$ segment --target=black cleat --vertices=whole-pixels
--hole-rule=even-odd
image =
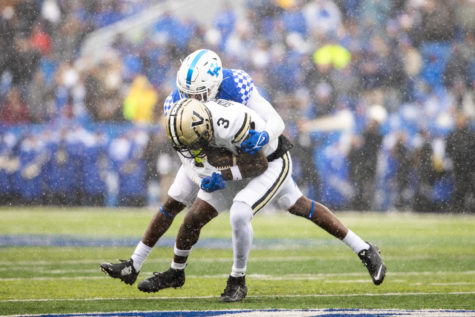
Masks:
[[[138,285],[138,290],[149,293],[152,292],[156,292],[162,289],[173,287],[174,288],[182,287],[185,282],[185,275],[184,270],[177,270],[170,268],[169,270],[160,273],[154,272],[152,276],[142,281]]]
[[[102,271],[108,275],[113,278],[118,278],[125,283],[131,285],[135,282],[139,273],[135,269],[133,265],[133,259],[126,260],[120,260],[120,263],[113,264],[111,263],[104,263],[100,265]]]
[[[383,281],[385,277],[386,271],[386,267],[380,255],[380,251],[379,251],[378,247],[368,242],[366,242],[370,245],[370,249],[360,251],[358,254],[359,257],[368,270],[371,277],[375,285],[380,285]]]
[[[235,302],[242,301],[246,296],[248,290],[245,281],[245,276],[241,277],[235,277],[229,276],[227,281],[227,285],[224,291],[221,295],[220,300],[222,302]]]

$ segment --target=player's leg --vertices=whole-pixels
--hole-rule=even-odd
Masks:
[[[248,259],[252,244],[253,236],[253,230],[251,221],[253,217],[253,211],[250,206],[246,203],[238,201],[235,201],[230,210],[230,221],[232,228],[233,252],[234,260],[232,270],[230,275],[234,277],[240,277],[245,275]]]
[[[166,231],[170,226],[173,220],[174,216],[184,209],[185,205],[177,201],[170,197],[168,199],[155,215],[149,224],[147,229],[142,239],[138,244],[129,260],[122,260],[118,263],[101,263],[101,270],[113,278],[117,278],[127,284],[132,285],[136,280],[142,266],[154,246],[158,240]]]
[[[307,218],[338,239],[343,240],[349,231],[347,227],[325,206],[302,195],[288,210],[292,214]],[[360,242],[360,245],[355,245],[355,247],[360,249],[358,251],[369,247],[363,240],[354,242]]]
[[[253,231],[251,222],[253,215],[253,211],[249,204],[239,201],[235,201],[230,210],[230,220],[232,228],[233,254],[234,260],[231,273],[228,278],[226,287],[220,298],[221,302],[234,302],[243,300],[247,294],[247,287],[245,281],[245,277],[248,259],[252,245],[253,235]]]
[[[141,241],[140,241],[131,257],[133,261],[135,269],[139,271],[152,249],[161,237],[168,229],[171,225],[176,215],[183,210],[186,206],[185,204],[180,202],[169,196],[168,196],[163,206],[161,206],[154,216],[149,224]]]
[[[367,268],[372,278],[374,284],[378,285],[382,283],[385,277],[386,267],[382,260],[378,249],[375,245],[366,242],[344,225],[329,208],[304,196],[294,183],[288,183],[279,194],[280,198],[279,200],[287,210],[291,213],[308,219],[335,237],[341,240],[356,253]]]
[[[171,265],[171,269],[181,270],[185,269],[187,260],[192,248],[198,241],[201,230],[206,224],[218,215],[217,210],[207,202],[197,198],[191,207],[179,229],[174,250],[174,258]]]
[[[231,273],[228,278],[226,287],[220,298],[221,302],[234,302],[243,300],[247,294],[247,289],[245,278],[247,263],[252,244],[253,234],[251,221],[254,214],[269,204],[279,192],[285,183],[289,182],[292,169],[292,162],[287,152],[281,157],[270,162],[266,171],[259,176],[252,179],[236,196],[230,210],[230,220],[232,229],[234,261]]]
[[[197,198],[189,209],[179,230],[174,249],[174,258],[169,269],[160,273],[154,273],[154,275],[140,282],[138,285],[139,290],[146,292],[156,292],[162,289],[173,287],[175,288],[183,286],[185,279],[185,272],[186,262],[191,251],[192,246],[198,241],[202,227],[219,214],[215,206],[225,208],[221,203],[225,201],[226,193],[230,190],[225,190],[212,193],[205,193],[200,190],[200,196]],[[210,203],[200,198],[204,196],[209,197]]]
[[[122,260],[118,263],[105,263],[101,264],[101,270],[113,278],[117,278],[127,284],[131,285],[135,282],[137,277],[144,262],[157,242],[172,224],[174,217],[193,201],[199,188],[187,177],[183,168],[180,168],[168,192],[168,197],[163,206],[162,205],[150,222],[141,240],[138,244],[129,260]]]

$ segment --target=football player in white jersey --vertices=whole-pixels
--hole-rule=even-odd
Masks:
[[[258,161],[263,154],[267,159],[268,167],[253,175],[254,165],[229,164],[203,178],[198,196],[186,215],[177,237],[175,248],[175,255],[169,270],[162,273],[157,273],[139,283],[138,288],[146,292],[153,292],[170,287],[181,287],[185,281],[184,268],[192,247],[198,240],[201,228],[222,210],[230,210],[230,220],[232,228],[234,263],[224,292],[221,296],[221,301],[228,302],[240,301],[247,295],[247,287],[245,281],[246,266],[252,242],[253,235],[251,221],[254,215],[276,198],[283,208],[294,214],[308,218],[331,234],[345,242],[357,254],[368,269],[375,285],[381,284],[385,276],[386,268],[381,258],[377,247],[364,241],[344,226],[328,208],[304,196],[291,178],[292,166],[289,150],[291,146],[284,136],[280,136],[279,140],[269,142],[255,156]],[[203,103],[193,99],[178,101],[172,108],[167,118],[167,134],[175,149],[182,153],[213,153],[213,149],[224,148],[240,157],[241,145],[251,133],[265,127],[265,122],[258,114],[238,103],[220,100]]]
[[[177,88],[167,97],[164,103],[164,110],[165,116],[173,104],[183,98],[193,98],[204,101],[213,100],[217,98],[239,102],[256,111],[266,122],[261,132],[254,131],[250,137],[242,144],[242,151],[249,153],[255,153],[265,145],[278,139],[285,127],[282,119],[269,102],[262,97],[254,85],[252,78],[244,70],[232,69],[223,69],[220,58],[215,52],[205,49],[200,49],[187,56],[183,61],[177,73],[176,84]],[[122,260],[118,263],[101,263],[101,270],[113,278],[118,278],[127,284],[133,285],[144,262],[159,239],[168,229],[171,225],[175,216],[187,206],[192,204],[200,188],[200,178],[191,179],[186,172],[188,168],[186,164],[181,166],[169,190],[167,199],[157,212],[149,224],[144,235],[129,260]],[[207,167],[197,168],[199,176],[207,175]]]
[[[260,96],[251,79],[245,72],[238,70],[222,70],[219,58],[216,54],[208,50],[199,50],[187,57],[183,62],[177,75],[177,89],[168,97],[165,103],[165,114],[169,111],[172,105],[182,98],[190,97],[199,100],[215,100],[217,96],[229,100],[240,102],[256,112],[258,116],[265,119],[258,129],[250,129],[246,138],[240,145],[240,150],[246,153],[254,154],[267,145],[279,145],[279,138],[284,128],[284,124],[281,118],[268,102]],[[103,263],[100,268],[112,277],[120,279],[128,284],[134,284],[143,263],[160,237],[164,234],[171,224],[175,215],[185,208],[193,203],[202,184],[202,177],[209,181],[209,189],[214,186],[217,190],[223,183],[217,173],[213,173],[214,178],[209,176],[210,172],[209,164],[202,167],[199,156],[190,159],[180,156],[183,163],[177,174],[174,182],[168,192],[169,197],[151,221],[142,239],[139,243],[130,259],[117,264]],[[358,236],[346,229],[326,207],[303,196],[288,210],[294,214],[306,217],[346,243],[356,252],[365,251],[370,254],[377,253],[377,249],[361,240]],[[141,290],[146,291],[157,291],[162,288],[179,286],[180,277],[174,282],[161,285],[153,285],[156,275],[144,281]],[[231,290],[238,288],[244,281],[245,266],[239,265],[229,279]],[[375,275],[375,263],[366,261],[362,258],[363,262],[368,268],[375,284],[381,284],[384,274]],[[184,256],[185,260],[189,253],[187,249],[182,250],[175,246],[175,254]],[[258,210],[270,201],[270,197],[256,202]],[[247,232],[251,232],[251,236],[243,240],[252,241],[252,227],[246,223]],[[200,204],[194,203],[192,210],[200,210]],[[245,178],[253,175],[252,170],[246,175],[237,175]],[[269,184],[269,188],[276,190],[280,187]],[[382,263],[379,254],[374,259]],[[241,258],[240,262],[247,261],[247,256]],[[229,295],[227,300],[232,300],[234,295]],[[189,152],[186,148],[184,152],[193,153],[193,149]],[[176,262],[175,268],[182,267]],[[288,200],[284,194],[282,201]],[[223,176],[226,172],[229,176],[230,171],[224,171]],[[249,251],[244,247],[244,254]],[[226,103],[221,99],[220,104]],[[287,165],[291,164],[289,159]],[[276,194],[271,190],[272,195]]]

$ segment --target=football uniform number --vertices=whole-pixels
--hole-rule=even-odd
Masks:
[[[218,127],[219,126],[223,126],[224,128],[228,128],[229,126],[229,120],[227,120],[223,118],[219,118],[217,122]]]
[[[220,99],[216,100],[216,102],[217,103],[222,106],[224,107],[228,107],[232,105],[229,101],[223,99]]]

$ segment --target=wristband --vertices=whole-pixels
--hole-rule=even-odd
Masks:
[[[239,168],[237,165],[233,165],[235,166],[231,166],[230,169],[233,179],[234,180],[241,180],[243,179]]]

